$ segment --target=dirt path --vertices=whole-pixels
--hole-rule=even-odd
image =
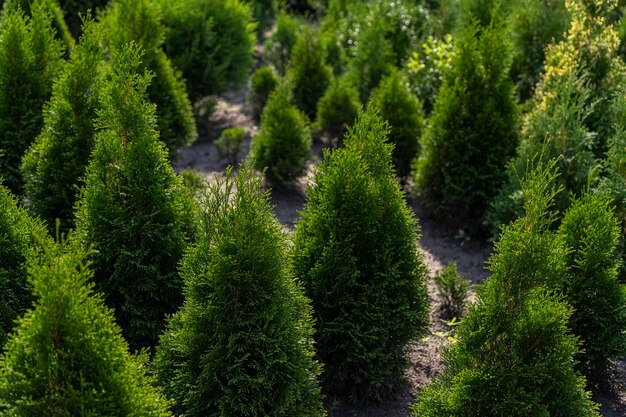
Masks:
[[[329,416],[334,417],[408,417],[418,389],[428,384],[436,374],[442,370],[441,353],[449,344],[447,333],[450,329],[438,314],[439,303],[432,278],[435,273],[451,262],[456,262],[459,273],[473,283],[481,283],[490,274],[483,268],[492,248],[484,242],[468,241],[455,238],[456,232],[423,215],[423,211],[416,203],[411,204],[421,225],[422,235],[419,244],[424,260],[431,273],[428,288],[431,307],[429,335],[411,345],[409,349],[411,364],[394,395],[382,403],[356,408],[349,405],[346,399],[330,399],[327,406]],[[240,160],[245,158],[249,151],[251,137],[255,134],[258,128],[245,105],[245,91],[229,94],[218,100],[217,107],[206,126],[200,129],[200,139],[192,146],[182,149],[174,166],[177,171],[184,169],[194,169],[203,173],[210,179],[214,175],[225,171],[227,164],[219,156],[214,143],[223,129],[238,126],[245,127],[247,138],[239,156]],[[312,175],[314,163],[322,158],[322,145],[316,144],[313,149],[314,159],[309,163],[308,174],[298,181],[294,190],[290,192],[272,192],[272,202],[275,206],[275,213],[286,233],[292,233],[299,212],[303,209],[306,199],[304,190]],[[617,394],[599,393],[594,396],[595,400],[602,404],[601,414],[605,417],[626,417],[626,389],[622,389]],[[618,363],[619,379],[626,382],[626,361]]]

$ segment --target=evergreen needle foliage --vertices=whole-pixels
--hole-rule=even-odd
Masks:
[[[317,115],[316,126],[323,132],[327,134],[328,138],[332,144],[339,145],[348,129],[348,128],[354,124],[358,116],[361,106],[357,89],[353,86],[347,77],[337,77],[331,83],[329,87],[317,103]]]
[[[313,328],[310,305],[292,276],[287,261],[287,242],[279,224],[273,215],[268,193],[261,191],[261,177],[255,177],[250,165],[243,165],[235,175],[229,167],[225,178],[216,178],[215,183],[207,185],[201,217],[202,234],[197,245],[187,253],[182,264],[186,300],[182,308],[172,319],[168,329],[162,337],[153,365],[160,383],[175,402],[175,412],[186,416],[290,416],[324,416],[317,379],[320,368],[313,358]]]
[[[46,235],[46,231],[41,222],[30,217],[23,208],[18,207],[16,200],[5,187],[0,186],[0,350],[14,326],[14,321],[25,312],[32,303],[32,290],[27,278],[28,267],[43,258],[42,247],[49,243]],[[0,410],[2,407],[2,401],[0,397]]]
[[[379,109],[381,117],[389,123],[391,130],[389,136],[389,142],[394,145],[392,157],[398,176],[405,177],[410,173],[411,163],[418,153],[420,138],[424,124],[421,104],[409,89],[408,85],[401,72],[395,69],[382,80],[378,88],[373,91],[368,105]]]
[[[164,38],[165,28],[162,23],[158,8],[149,0],[113,0],[101,17],[101,24],[104,38],[108,46],[110,55],[115,55],[113,51],[118,51],[128,43],[134,42],[140,46],[144,52],[140,69],[150,71],[155,75],[147,91],[150,101],[156,105],[156,114],[160,138],[167,146],[171,157],[175,157],[179,148],[196,140],[197,132],[190,101],[187,95],[185,83],[180,74],[174,68],[162,48]],[[112,61],[114,67],[121,64]]]
[[[122,416],[169,417],[168,403],[158,390],[150,386],[144,366],[147,356],[131,356],[111,313],[103,304],[101,295],[93,293],[92,277],[86,257],[88,251],[71,249],[64,253],[58,248],[48,250],[50,259],[41,266],[29,270],[37,301],[34,306],[20,321],[16,332],[10,338],[0,359],[0,414],[7,416],[35,417],[96,416],[117,417]]]
[[[77,39],[82,32],[83,21],[82,16],[88,15],[87,14],[90,9],[92,13],[96,13],[108,4],[109,0],[59,0],[60,6],[64,13],[67,24],[72,34],[73,34]]]
[[[282,83],[270,96],[263,113],[259,133],[254,137],[251,145],[250,156],[259,170],[267,168],[266,175],[269,182],[275,186],[287,188],[291,187],[294,180],[304,173],[307,161],[311,154],[311,146],[312,140],[307,118],[292,102],[289,90],[291,86],[287,83]]]
[[[517,124],[519,112],[513,96],[513,85],[508,76],[510,54],[502,24],[495,23],[479,32],[475,24],[469,24],[458,38],[450,68],[444,74],[443,84],[438,94],[428,128],[422,140],[421,153],[416,164],[415,185],[417,194],[431,210],[454,217],[474,231],[479,227],[473,223],[481,219],[489,202],[504,179],[506,161],[513,155],[517,145]]]
[[[395,178],[391,161],[391,146],[386,143],[388,127],[374,110],[363,114],[344,140],[345,147],[325,154],[324,162],[318,167],[313,184],[307,188],[307,203],[296,226],[292,259],[296,275],[303,284],[313,304],[317,329],[316,337],[318,354],[324,365],[324,383],[329,393],[341,395],[349,394],[353,401],[382,397],[395,386],[407,364],[406,345],[427,330],[428,310],[425,282],[427,272],[415,245],[419,237],[419,228],[413,214],[407,207]]]
[[[284,75],[290,60],[291,54],[294,47],[298,41],[301,35],[300,30],[301,23],[297,18],[285,12],[280,12],[276,20],[276,29],[264,45],[264,56],[268,63],[272,64],[279,74]]]
[[[72,51],[68,64],[64,66],[54,84],[52,97],[44,110],[44,128],[24,157],[21,168],[25,183],[24,195],[30,211],[45,220],[49,228],[54,228],[56,218],[60,219],[60,226],[63,231],[73,227],[74,218],[73,209],[84,172],[93,148],[95,132],[94,120],[100,104],[98,92],[105,76],[99,34],[91,20],[86,20],[81,41]]]
[[[579,352],[577,338],[569,333],[568,324],[573,310],[559,296],[550,291],[566,274],[566,248],[563,241],[556,233],[549,231],[555,218],[554,214],[549,211],[554,193],[554,164],[545,169],[542,165],[527,178],[523,187],[526,215],[504,228],[489,263],[489,268],[493,273],[477,291],[478,301],[470,306],[468,312],[457,329],[458,342],[444,352],[443,358],[446,369],[433,383],[418,394],[418,402],[414,407],[414,416],[427,417],[475,416],[512,417],[545,416],[558,417],[599,417],[596,404],[591,401],[589,393],[584,391],[585,380],[574,371],[575,357]]]
[[[114,308],[117,321],[132,348],[154,346],[163,328],[165,316],[174,313],[182,302],[182,282],[176,268],[193,233],[193,218],[191,197],[171,168],[164,145],[158,139],[154,105],[147,103],[145,97],[151,77],[140,72],[140,54],[139,49],[131,45],[112,58],[118,63],[108,83],[101,89],[102,104],[97,122],[99,128],[93,153],[86,171],[84,185],[76,210],[76,222],[78,238],[84,247],[92,247],[97,251],[91,256],[97,289],[105,294],[107,305]]]
[[[580,337],[583,351],[580,355],[582,370],[592,382],[597,383],[602,377],[606,378],[610,365],[610,360],[622,358],[626,352],[626,286],[618,281],[617,277],[620,261],[620,254],[617,250],[620,228],[606,197],[600,194],[589,193],[580,199],[575,201],[564,217],[559,230],[568,250],[567,263],[569,273],[559,287],[574,310],[569,323],[573,333]]]
[[[55,37],[55,32],[51,25],[51,17],[47,11],[46,6],[39,2],[34,2],[31,9],[32,17],[26,17],[20,8],[5,7],[0,20],[0,177],[4,178],[4,182],[17,196],[22,193],[23,181],[19,170],[22,156],[40,132],[43,124],[42,108],[45,102],[50,98],[53,80],[60,69],[63,46]]]
[[[272,91],[275,90],[279,83],[278,79],[271,67],[267,66],[263,66],[253,73],[250,79],[250,88],[247,100],[249,106],[251,107],[254,118],[259,122],[263,110]]]

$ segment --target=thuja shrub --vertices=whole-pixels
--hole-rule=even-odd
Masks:
[[[253,55],[256,38],[255,27],[249,5],[239,0],[163,0],[161,5],[163,22],[167,28],[164,47],[165,51],[177,68],[181,70],[187,82],[189,95],[195,100],[205,96],[221,94],[229,88],[241,86],[247,78],[253,62]]]
[[[124,416],[131,415],[169,417],[168,402],[160,392],[151,386],[144,367],[147,357],[130,355],[111,311],[105,307],[101,295],[94,293],[86,250],[70,248],[63,254],[61,249],[49,249],[49,260],[39,267],[29,269],[36,300],[34,306],[20,321],[15,333],[11,336],[0,359],[0,395],[3,414],[25,416],[66,416],[73,415]]]
[[[186,91],[185,83],[180,74],[174,68],[162,48],[164,37],[165,28],[161,22],[159,10],[150,0],[112,0],[100,18],[100,24],[109,55],[114,56],[114,51],[119,50],[129,43],[133,42],[140,46],[144,52],[142,59],[140,70],[148,70],[155,74],[147,92],[150,101],[156,105],[156,114],[160,139],[166,144],[171,157],[176,156],[178,148],[191,143],[197,139],[197,132],[190,101]],[[120,65],[114,61],[110,65],[114,67]]]
[[[569,332],[568,325],[573,310],[552,290],[566,273],[567,250],[562,239],[555,233],[549,230],[555,220],[550,205],[554,190],[553,185],[554,167],[541,167],[525,180],[523,191],[526,195],[525,215],[504,228],[488,266],[493,273],[477,290],[477,302],[470,305],[467,313],[456,330],[457,342],[444,352],[443,357],[446,369],[432,384],[418,393],[413,416],[432,417],[469,415],[502,416],[591,416],[598,417],[597,406],[590,399],[590,394],[584,390],[585,381],[574,369],[574,358],[579,352],[578,340]]]
[[[225,129],[220,136],[215,142],[215,144],[221,156],[226,158],[229,164],[235,164],[237,161],[237,157],[241,149],[241,147],[246,136],[246,130],[242,127],[232,127],[234,128]]]
[[[262,38],[263,32],[270,27],[275,16],[278,10],[278,0],[246,0],[250,5],[254,19],[258,23],[257,30],[258,38]]]
[[[51,25],[51,17],[44,5],[35,1],[31,10],[32,17],[28,18],[19,8],[5,8],[0,19],[0,94],[0,177],[4,178],[4,183],[16,194],[22,194],[23,181],[19,170],[21,160],[25,152],[40,132],[43,124],[43,105],[51,97],[53,81],[61,67],[63,48],[62,43],[55,38],[55,32]]]
[[[317,115],[316,126],[322,133],[326,135],[332,145],[338,146],[342,140],[349,127],[353,125],[357,118],[361,106],[358,91],[347,77],[337,77],[332,80],[330,85],[318,102],[317,107]]]
[[[460,318],[464,313],[470,286],[470,282],[461,276],[457,270],[457,263],[451,263],[435,275],[434,280],[438,295],[441,300],[440,308],[443,314],[446,319]]]
[[[291,57],[291,61],[286,74],[290,81],[292,89],[294,104],[308,116],[310,120],[315,120],[318,102],[331,82],[332,74],[332,69],[325,62],[325,52],[324,47],[319,37],[308,28],[305,28],[301,36],[294,47]]]
[[[276,22],[276,28],[268,40],[264,44],[264,59],[275,68],[279,74],[284,75],[291,57],[292,51],[301,35],[300,30],[301,23],[297,18],[285,12],[281,12],[277,17]]]
[[[440,90],[426,131],[422,139],[420,155],[415,164],[415,191],[427,208],[444,216],[454,215],[457,220],[476,231],[476,221],[480,220],[489,202],[504,179],[506,162],[514,154],[518,139],[517,131],[519,112],[513,93],[514,87],[508,76],[510,60],[510,51],[502,25],[495,24],[478,32],[476,25],[470,23],[457,39],[455,50],[450,69],[444,73],[443,85]]]
[[[12,330],[16,319],[23,314],[32,303],[32,289],[27,277],[28,267],[43,257],[42,249],[45,245],[50,243],[47,238],[45,229],[40,221],[30,217],[24,209],[18,206],[16,198],[4,187],[0,185],[0,348],[3,346]]]
[[[378,108],[380,112],[380,116],[388,122],[390,127],[389,142],[394,145],[392,157],[398,176],[405,177],[410,173],[412,160],[416,157],[419,149],[419,142],[424,123],[421,104],[409,89],[407,81],[401,72],[394,69],[389,75],[382,79],[380,85],[372,93],[368,106]]]
[[[583,352],[579,355],[581,368],[591,382],[597,383],[602,379],[607,377],[611,360],[622,358],[626,352],[626,285],[617,280],[621,256],[617,250],[620,234],[619,223],[609,204],[610,200],[600,193],[589,193],[574,202],[563,218],[559,231],[568,250],[566,258],[568,273],[559,288],[574,311],[570,319],[570,327],[573,333],[581,339]]]
[[[69,61],[62,69],[54,84],[52,97],[44,109],[44,125],[42,131],[23,158],[21,169],[25,184],[24,195],[29,211],[45,220],[49,228],[54,229],[56,219],[60,220],[60,229],[65,230],[73,227],[74,218],[73,209],[94,142],[96,112],[100,105],[98,92],[105,76],[102,51],[100,47],[101,38],[92,21],[85,22],[84,32],[79,42],[72,50]]]
[[[288,83],[283,83],[271,94],[263,113],[259,131],[252,141],[250,155],[256,167],[261,170],[267,167],[266,176],[271,184],[278,187],[288,188],[292,186],[294,180],[305,172],[306,163],[310,156],[312,140],[307,118],[291,101],[290,91],[291,87]]]
[[[109,0],[59,0],[62,11],[63,9],[64,16],[70,31],[77,39],[82,32],[82,24],[83,24],[81,16],[85,16],[90,9],[92,13],[96,13],[100,10],[104,9],[109,2]]]
[[[197,245],[186,254],[181,269],[185,282],[185,304],[172,319],[167,330],[161,338],[153,366],[159,381],[168,396],[174,400],[174,410],[178,415],[195,416],[324,416],[317,377],[321,368],[313,358],[313,328],[310,305],[290,271],[287,260],[287,240],[273,214],[268,192],[261,189],[262,179],[254,175],[250,165],[243,165],[236,175],[228,168],[225,178],[217,178],[204,193],[200,226],[202,231]]]
[[[254,72],[250,78],[250,88],[247,99],[247,102],[251,109],[254,117],[256,120],[260,120],[261,115],[267,101],[271,92],[275,90],[279,83],[278,78],[270,66],[263,66]]]
[[[164,326],[165,315],[174,313],[182,302],[182,281],[177,272],[177,266],[193,234],[193,207],[190,195],[172,169],[164,145],[159,141],[155,117],[155,107],[144,100],[151,77],[140,70],[140,53],[136,47],[126,47],[112,59],[118,63],[101,93],[101,106],[96,123],[102,128],[96,136],[95,146],[86,171],[84,184],[76,210],[77,237],[83,247],[93,247],[96,251],[91,257],[96,288],[104,294],[107,305],[115,309],[116,319],[131,347],[136,348],[154,346]]]
[[[388,127],[375,111],[363,113],[344,139],[345,148],[327,152],[323,161],[316,171],[314,180],[307,190],[307,203],[296,225],[292,261],[295,273],[312,301],[316,326],[316,345],[318,356],[324,365],[323,382],[327,391],[334,395],[349,395],[354,402],[383,397],[395,387],[408,363],[406,353],[407,344],[425,332],[428,321],[428,304],[425,286],[427,271],[415,245],[419,237],[419,228],[413,215],[406,205],[401,189],[396,181],[391,160],[391,146],[386,142]]]

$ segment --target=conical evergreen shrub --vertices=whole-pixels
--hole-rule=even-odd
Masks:
[[[287,69],[290,59],[292,51],[301,36],[300,30],[302,23],[295,17],[283,11],[278,14],[276,21],[276,29],[264,44],[264,58],[270,64],[272,64],[279,74],[284,75]]]
[[[261,178],[254,176],[250,165],[243,165],[237,175],[228,170],[225,178],[218,178],[206,190],[201,218],[202,235],[197,245],[187,253],[182,264],[182,274],[185,280],[185,304],[172,319],[168,329],[161,339],[153,365],[160,383],[175,402],[174,412],[187,416],[324,416],[317,377],[321,368],[313,358],[313,328],[310,305],[292,275],[287,262],[287,242],[279,224],[273,215],[268,192],[261,191]]]
[[[58,0],[63,11],[65,19],[71,33],[78,39],[82,33],[82,29],[83,24],[81,16],[85,16],[90,9],[93,14],[97,14],[98,11],[103,9],[109,2],[109,0]]]
[[[29,270],[37,301],[32,309],[22,318],[16,331],[10,338],[0,359],[0,408],[2,415],[28,417],[51,416],[150,416],[169,417],[168,403],[158,390],[150,386],[144,366],[147,356],[131,356],[111,313],[103,304],[101,295],[93,293],[92,277],[86,257],[87,251],[72,249],[64,253],[57,249],[50,251],[50,260],[43,265]]]
[[[253,55],[256,42],[255,30],[256,26],[249,5],[243,0],[161,0],[163,23],[167,28],[164,46],[165,51],[177,68],[182,71],[187,83],[189,95],[196,101],[208,95],[215,95],[223,93],[229,88],[238,88],[244,83],[248,76],[253,63]]]
[[[104,39],[108,46],[109,54],[114,55],[114,51],[119,50],[126,44],[133,42],[141,46],[144,52],[140,68],[141,71],[148,70],[155,74],[147,92],[150,101],[156,105],[156,114],[160,138],[167,146],[171,157],[175,157],[178,149],[195,141],[197,137],[197,132],[193,115],[191,104],[187,95],[185,83],[180,74],[174,68],[162,49],[165,29],[161,22],[159,10],[150,0],[113,0],[101,17],[101,25]],[[112,66],[118,66],[117,62],[112,62]]]
[[[51,26],[51,18],[44,5],[36,1],[31,9],[32,15],[29,19],[19,8],[5,8],[0,19],[0,176],[13,193],[21,195],[23,183],[19,169],[22,156],[40,132],[43,124],[42,107],[51,95],[53,81],[61,67],[61,57],[63,53],[63,46],[55,37],[55,32]]]
[[[248,93],[247,102],[250,107],[251,107],[254,118],[259,122],[263,110],[272,91],[274,91],[280,82],[270,66],[264,66],[255,71],[250,78],[250,88]]]
[[[401,379],[403,371],[407,365],[406,351],[408,343],[424,333],[428,322],[428,308],[425,283],[427,272],[416,245],[420,232],[416,220],[404,201],[402,192],[396,181],[391,160],[391,146],[386,143],[389,128],[375,111],[362,114],[344,140],[345,148],[327,152],[316,172],[314,181],[307,189],[307,203],[296,226],[292,259],[296,276],[303,284],[312,301],[317,332],[315,336],[318,355],[324,366],[323,380],[327,391],[334,395],[349,395],[355,401],[381,397],[390,392]]]
[[[337,77],[331,83],[329,87],[317,103],[317,116],[316,125],[321,131],[325,133],[332,144],[339,145],[348,129],[348,128],[354,124],[358,116],[361,106],[358,92],[347,77]]]
[[[83,34],[79,44],[73,49],[68,64],[64,66],[53,87],[52,97],[44,110],[44,128],[24,157],[21,168],[25,184],[24,196],[30,211],[45,220],[50,228],[54,228],[56,218],[60,219],[60,226],[63,231],[74,226],[74,216],[73,209],[87,164],[94,144],[95,129],[94,120],[100,105],[98,92],[105,77],[103,66],[103,56],[100,46],[101,38],[92,21],[86,21]]]
[[[443,84],[438,94],[428,127],[422,139],[420,155],[416,162],[415,185],[417,195],[427,208],[442,215],[453,216],[464,226],[476,233],[478,227],[476,221],[481,219],[489,202],[504,179],[506,162],[514,154],[517,144],[517,131],[519,111],[513,95],[514,87],[508,76],[510,53],[502,25],[495,24],[479,32],[475,24],[469,24],[458,38],[451,66],[444,74]]]
[[[418,153],[420,138],[424,124],[421,104],[408,88],[407,82],[399,71],[394,69],[389,75],[382,79],[380,85],[373,91],[368,105],[379,109],[381,117],[389,123],[390,127],[389,142],[394,145],[392,157],[398,176],[405,177],[410,173],[411,163]]]
[[[307,161],[311,154],[311,146],[312,140],[307,118],[291,101],[290,88],[289,83],[284,83],[271,93],[263,113],[259,132],[252,140],[250,155],[256,167],[260,170],[267,168],[266,175],[269,182],[275,186],[289,188],[297,177],[304,173]]]
[[[136,47],[127,47],[112,60],[118,63],[108,83],[102,88],[102,106],[96,123],[101,129],[96,137],[95,147],[85,174],[84,184],[76,210],[76,224],[79,240],[84,248],[93,247],[96,251],[91,257],[96,288],[104,294],[107,305],[114,308],[117,321],[132,348],[154,346],[164,326],[165,315],[174,313],[182,302],[182,281],[177,271],[178,264],[193,233],[194,225],[191,197],[171,168],[164,145],[158,139],[154,106],[144,100],[151,76],[141,72],[140,53]]]
[[[332,68],[325,63],[325,49],[319,37],[310,29],[305,27],[301,36],[295,45],[291,56],[291,60],[286,75],[290,80],[293,92],[294,104],[308,116],[311,121],[315,120],[316,116],[318,102],[330,84],[332,77]]]
[[[5,187],[0,186],[0,350],[14,326],[14,321],[25,312],[32,303],[32,289],[27,279],[27,271],[29,266],[40,260],[43,256],[42,249],[48,242],[45,229],[40,221],[30,217],[23,208],[19,207],[16,200]],[[2,402],[0,398],[0,408]]]
[[[611,360],[623,358],[626,353],[626,285],[617,280],[621,254],[617,250],[620,233],[619,224],[605,195],[597,193],[589,193],[573,203],[565,215],[559,229],[568,251],[566,260],[569,273],[559,286],[567,301],[574,309],[569,323],[573,333],[581,339],[583,352],[579,356],[583,371],[594,384],[607,377]]]
[[[526,215],[504,228],[489,263],[489,269],[494,273],[477,290],[477,301],[469,307],[468,312],[457,328],[457,341],[443,355],[445,370],[432,384],[418,393],[413,415],[423,417],[462,416],[537,416],[568,417],[599,416],[596,405],[590,399],[590,394],[584,391],[585,380],[574,371],[575,357],[579,352],[578,340],[567,330],[572,309],[551,290],[566,274],[566,249],[563,241],[556,233],[549,231],[555,218],[549,210],[554,191],[554,165],[545,170],[541,167],[526,179],[524,186]]]

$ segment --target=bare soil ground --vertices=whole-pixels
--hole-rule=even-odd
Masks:
[[[456,262],[459,273],[474,284],[481,282],[490,274],[484,267],[492,246],[484,242],[456,238],[457,231],[428,218],[417,204],[409,201],[421,223],[422,234],[419,246],[430,273],[428,289],[432,309],[430,315],[431,322],[429,333],[424,339],[416,341],[410,346],[409,352],[411,365],[406,371],[404,381],[400,381],[396,392],[389,398],[381,403],[358,407],[352,407],[346,399],[336,398],[328,400],[327,410],[330,417],[406,417],[410,415],[411,406],[419,389],[427,385],[435,375],[442,371],[441,353],[450,343],[447,336],[451,329],[438,313],[439,300],[437,296],[432,278],[435,273],[451,262]],[[223,129],[238,126],[244,127],[248,135],[239,157],[243,160],[248,153],[251,139],[258,129],[245,104],[245,91],[226,95],[218,100],[217,107],[205,126],[200,129],[200,138],[195,144],[181,150],[178,160],[174,164],[175,170],[194,169],[203,173],[210,179],[216,174],[223,173],[228,165],[219,156],[214,143]],[[292,233],[295,222],[306,201],[305,188],[312,175],[314,163],[321,159],[322,147],[318,142],[314,147],[315,158],[309,165],[308,173],[299,180],[292,191],[272,191],[272,202],[275,206],[275,212],[286,233]],[[626,417],[626,359],[617,363],[616,392],[594,392],[594,399],[602,405],[601,414],[605,417]]]

